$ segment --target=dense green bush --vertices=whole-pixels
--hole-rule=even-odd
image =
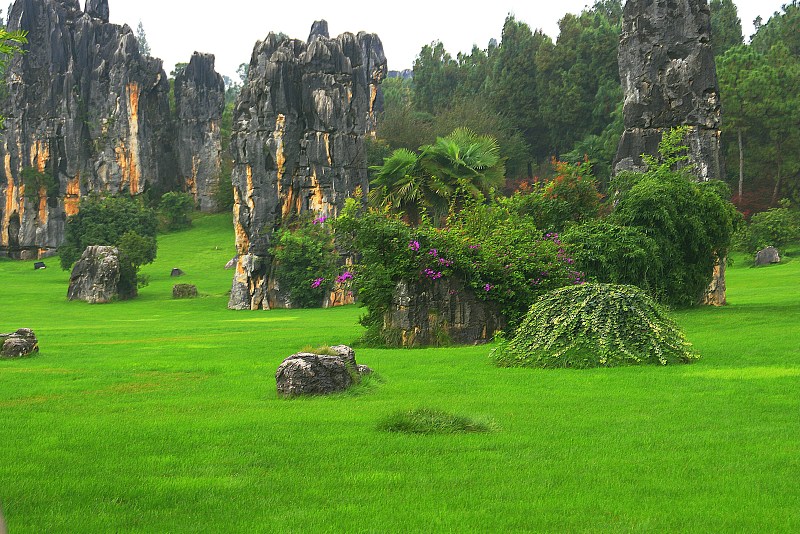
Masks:
[[[280,288],[287,290],[293,306],[303,308],[320,307],[324,298],[332,289],[337,275],[338,256],[334,250],[333,238],[323,216],[287,227],[276,232],[270,251],[277,261],[276,274]]]
[[[397,216],[384,211],[363,211],[354,201],[347,203],[341,215],[335,222],[337,241],[341,250],[358,255],[359,259],[355,267],[355,282],[360,302],[368,310],[361,323],[368,328],[367,343],[384,344],[390,341],[381,337],[384,315],[391,305],[392,294],[398,282],[403,281],[413,284],[432,284],[442,278],[457,277],[481,299],[495,302],[511,327],[517,324],[533,301],[540,295],[554,288],[582,282],[582,274],[574,269],[573,262],[562,246],[557,234],[540,232],[531,218],[522,216],[499,205],[472,204],[449,218],[445,227],[437,228],[424,222],[413,229]]]
[[[690,363],[698,358],[677,326],[667,317],[662,309],[642,290],[633,286],[594,283],[558,289],[542,297],[534,304],[510,341],[504,342],[492,353],[496,365],[507,367],[572,368],[607,367],[644,364],[665,365],[675,363]]]
[[[655,293],[660,285],[660,281],[663,277],[663,266],[657,243],[641,228],[620,225],[606,219],[594,219],[584,223],[570,226],[562,235],[563,240],[578,266],[585,274],[587,279],[598,282],[635,285]]]
[[[161,196],[159,204],[159,212],[162,226],[165,230],[169,231],[187,228],[191,226],[192,222],[190,216],[194,208],[194,200],[191,194],[178,192],[168,192]]]
[[[653,265],[660,268],[660,275],[633,283],[649,289],[662,302],[677,306],[694,305],[701,301],[712,279],[714,267],[719,258],[726,257],[732,236],[740,218],[734,206],[726,199],[730,197],[730,190],[723,181],[698,182],[687,162],[686,148],[682,143],[688,130],[684,127],[666,131],[659,146],[660,158],[644,156],[648,169],[643,173],[622,173],[613,179],[611,185],[614,208],[607,221],[619,226],[638,229],[655,243],[657,252]],[[606,272],[596,277],[602,280],[614,279]],[[616,257],[612,264],[619,265],[622,260]]]
[[[569,223],[588,220],[597,217],[600,204],[600,197],[595,179],[591,174],[591,168],[589,162],[573,165],[562,162],[554,162],[556,175],[552,180],[542,185],[534,184],[506,199],[498,200],[508,209],[516,212],[520,215],[531,218],[539,229],[552,232],[561,232]]]
[[[94,245],[117,246],[120,252],[120,265],[121,271],[119,285],[121,295],[135,295],[134,289],[145,282],[138,277],[139,267],[154,260],[157,252],[156,233],[157,219],[153,210],[145,207],[142,203],[127,196],[115,196],[103,197],[96,195],[90,195],[82,199],[78,213],[68,217],[65,232],[65,242],[59,249],[60,261],[63,269],[69,270],[80,257],[87,246]]]
[[[59,184],[53,175],[45,172],[41,172],[32,167],[24,167],[21,172],[21,178],[22,182],[25,186],[25,197],[30,201],[38,201],[41,189],[45,188],[45,194],[47,198],[54,198],[58,196],[59,190]]]
[[[750,253],[754,253],[768,246],[773,246],[780,249],[800,240],[800,213],[787,207],[774,208],[753,215],[748,225],[743,225],[737,234],[737,248]]]

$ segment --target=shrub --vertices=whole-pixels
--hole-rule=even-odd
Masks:
[[[780,249],[799,240],[800,238],[800,214],[787,206],[779,208],[774,208],[753,215],[749,224],[741,231],[737,245],[745,251],[750,253],[754,253],[768,246],[772,246]]]
[[[25,186],[25,197],[30,201],[38,201],[41,189],[44,188],[46,197],[50,199],[58,197],[59,191],[59,183],[52,174],[41,172],[32,167],[24,167],[21,172],[21,178],[22,182]]]
[[[190,216],[194,207],[194,200],[191,194],[187,193],[173,192],[166,192],[161,198],[159,205],[159,213],[161,217],[161,223],[163,228],[168,231],[176,230],[190,227],[192,223]]]
[[[660,282],[663,278],[663,267],[656,242],[642,228],[623,226],[607,220],[591,220],[581,224],[570,226],[562,235],[563,241],[575,260],[576,265],[585,273],[587,279],[597,282],[634,285],[658,294]]]
[[[274,237],[273,245],[270,250],[277,261],[276,276],[281,288],[288,290],[289,299],[294,307],[309,308],[321,306],[323,300],[333,287],[337,274],[338,256],[334,250],[333,238],[329,229],[324,223],[323,217],[311,221],[307,220],[292,227],[277,231]]]
[[[731,195],[728,186],[720,181],[697,182],[688,167],[677,168],[686,160],[685,147],[677,145],[685,134],[686,128],[678,128],[665,133],[659,148],[662,159],[644,156],[649,169],[644,173],[622,173],[612,181],[616,205],[608,220],[620,226],[637,228],[655,242],[662,271],[652,288],[659,299],[671,305],[694,305],[701,301],[713,276],[714,267],[718,260],[726,256],[734,230],[740,219],[733,205],[726,199]]]
[[[355,266],[355,281],[360,303],[368,309],[361,321],[368,331],[363,340],[371,344],[392,344],[391,332],[384,330],[384,315],[389,310],[396,285],[402,281],[412,284],[432,284],[443,278],[455,276],[481,299],[496,302],[510,328],[516,325],[538,296],[552,289],[582,281],[582,274],[576,271],[557,234],[540,232],[531,218],[521,216],[498,205],[472,204],[449,218],[444,228],[436,228],[424,223],[413,229],[396,216],[385,211],[360,211],[356,202],[348,202],[335,224],[340,251],[358,253],[359,260]]]
[[[390,432],[397,432],[415,434],[449,434],[489,432],[494,428],[491,423],[474,420],[468,417],[455,415],[439,410],[426,408],[417,409],[397,412],[385,418],[379,425],[379,429]]]
[[[665,365],[675,363],[689,363],[700,357],[690,350],[690,345],[680,330],[666,315],[662,308],[642,290],[633,286],[594,283],[558,289],[541,298],[533,305],[512,339],[502,343],[493,353],[493,360],[500,367],[574,368],[607,367],[644,364]]]
[[[156,234],[156,218],[153,210],[143,206],[141,202],[125,196],[101,197],[97,195],[91,195],[83,198],[78,213],[68,217],[65,232],[65,242],[59,249],[61,267],[68,271],[80,257],[87,246],[94,245],[117,246],[120,251],[120,276],[119,287],[121,295],[135,295],[135,288],[145,281],[138,276],[139,266],[152,262],[157,254]]]
[[[589,163],[575,165],[554,161],[557,176],[544,185],[534,184],[504,200],[499,200],[506,208],[522,216],[531,218],[539,229],[551,232],[560,232],[571,222],[590,220],[598,215],[600,196]]]

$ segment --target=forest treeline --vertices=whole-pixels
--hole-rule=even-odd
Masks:
[[[370,152],[371,164],[378,164],[397,147],[414,150],[462,126],[497,139],[506,162],[507,186],[512,191],[520,182],[550,175],[554,159],[576,163],[588,159],[601,186],[607,183],[622,130],[622,96],[617,59],[623,4],[621,0],[599,0],[579,14],[566,14],[560,21],[557,41],[510,15],[506,18],[499,42],[491,40],[484,49],[475,45],[470,53],[450,54],[439,41],[423,46],[413,66],[413,78],[393,77],[383,82],[385,112]],[[733,0],[711,0],[713,41],[723,104],[723,146],[728,177],[741,208],[759,211],[785,197],[800,201],[800,5],[794,0],[766,21],[755,20],[756,33],[746,45],[737,9]]]

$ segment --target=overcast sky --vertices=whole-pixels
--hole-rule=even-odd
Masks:
[[[539,28],[555,40],[558,32],[557,22],[566,12],[577,13],[594,0],[568,0],[552,1],[530,0],[462,0],[457,2],[440,0],[371,1],[353,0],[342,2],[331,0],[217,0],[213,1],[187,0],[109,0],[111,21],[120,24],[126,23],[134,29],[142,21],[152,55],[162,58],[168,74],[177,62],[187,62],[194,51],[215,53],[217,71],[237,80],[236,69],[240,63],[249,62],[254,43],[274,31],[305,40],[314,20],[326,19],[332,36],[349,31],[355,33],[362,30],[378,34],[382,41],[390,70],[409,69],[422,46],[438,39],[453,56],[460,51],[469,52],[474,44],[484,49],[491,38],[499,39],[506,14],[512,13],[535,29]],[[752,21],[759,14],[765,21],[788,0],[736,0],[746,37],[753,33]]]

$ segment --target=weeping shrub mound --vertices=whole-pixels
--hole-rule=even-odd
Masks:
[[[666,316],[664,310],[639,288],[625,285],[595,283],[557,289],[543,296],[532,306],[512,339],[503,343],[492,353],[496,364],[503,367],[570,368],[609,367],[646,364],[661,365],[692,362],[700,357],[690,350],[690,344],[675,323]]]

